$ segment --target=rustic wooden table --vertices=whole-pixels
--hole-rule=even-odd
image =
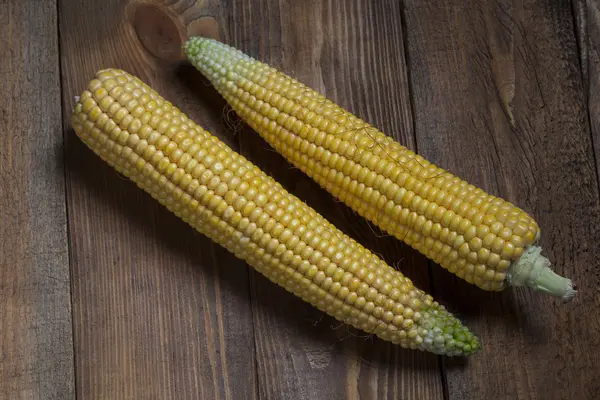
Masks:
[[[444,0],[270,0],[140,1],[0,0],[0,233],[0,398],[5,399],[540,399],[595,399],[600,389],[600,279],[598,162],[600,147],[600,0]],[[69,124],[75,95],[80,94],[97,69],[117,66],[139,76],[202,125],[225,140],[344,230],[399,268],[455,312],[482,338],[483,350],[468,360],[446,358],[402,349],[348,329],[267,281],[239,260],[194,231],[94,156],[76,137]],[[460,281],[394,239],[381,235],[288,164],[252,131],[237,122],[220,97],[193,68],[180,60],[180,42],[190,34],[212,35],[278,67],[320,91],[431,160],[491,192],[516,203],[537,217],[543,231],[542,243],[559,272],[574,279],[580,289],[577,301],[567,304],[527,290],[510,290],[497,294],[483,292]]]

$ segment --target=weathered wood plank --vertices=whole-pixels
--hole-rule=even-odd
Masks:
[[[404,4],[418,149],[427,158],[491,192],[518,204],[535,215],[543,231],[541,245],[545,248],[559,273],[573,278],[580,290],[577,301],[567,305],[528,290],[513,289],[499,295],[483,292],[459,280],[437,266],[434,278],[435,295],[461,310],[461,316],[482,338],[484,349],[467,364],[446,362],[449,398],[571,399],[595,397],[600,387],[593,348],[599,345],[600,320],[596,311],[600,303],[600,276],[597,271],[599,226],[598,189],[570,5],[568,1],[533,0],[515,1],[448,2],[405,0]]]
[[[231,11],[229,35],[224,40],[256,58],[275,66],[325,94],[408,145],[413,146],[412,121],[403,46],[399,2],[389,0],[376,2],[319,0],[303,1],[235,1],[228,1],[224,7]],[[309,305],[277,288],[257,274],[253,274],[252,294],[254,314],[258,380],[260,397],[267,399],[439,399],[443,397],[439,359],[433,355],[414,352],[366,338],[359,332],[349,330]],[[253,131],[242,127],[238,133],[243,153],[342,229],[382,256],[389,262],[397,263],[420,287],[428,288],[427,262],[391,237],[380,237],[362,220],[299,171],[294,169]]]
[[[65,113],[67,144],[67,180],[72,259],[74,321],[78,397],[89,399],[101,398],[154,399],[171,398],[184,399],[250,399],[256,396],[253,332],[247,265],[190,228],[130,182],[120,177],[82,144],[70,129],[69,113]],[[74,96],[80,94],[97,69],[108,67],[122,68],[138,76],[203,126],[230,142],[221,121],[222,102],[210,89],[176,62],[186,22],[201,30],[214,28],[213,20],[198,18],[199,14],[212,11],[186,2],[155,6],[158,2],[82,1],[62,0],[60,4],[60,27],[64,110],[72,110]]]
[[[0,1],[0,93],[4,94],[0,107],[0,225],[0,399],[68,399],[74,397],[74,381],[69,269],[68,258],[60,99],[60,86],[56,5],[54,1],[39,2],[31,1]]]
[[[584,90],[593,143],[594,143],[595,155],[598,174],[600,174],[600,87],[600,1],[596,0],[572,0],[573,9],[575,18],[580,60],[584,86]]]

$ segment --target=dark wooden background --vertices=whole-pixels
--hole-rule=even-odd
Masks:
[[[600,0],[210,0],[190,1],[0,0],[0,399],[596,399],[600,388],[599,162],[600,156]],[[459,315],[482,339],[483,350],[470,359],[451,359],[401,349],[346,328],[275,286],[221,248],[202,237],[100,161],[78,141],[69,124],[73,103],[98,68],[121,67],[139,76],[201,124],[244,154],[347,232],[384,257]],[[278,67],[320,91],[431,160],[491,192],[516,203],[536,216],[543,230],[542,244],[559,272],[573,278],[580,290],[577,300],[568,305],[527,290],[511,290],[497,294],[483,292],[455,278],[391,238],[381,235],[288,164],[257,136],[233,117],[220,97],[194,69],[181,60],[180,42],[191,33],[216,37]]]

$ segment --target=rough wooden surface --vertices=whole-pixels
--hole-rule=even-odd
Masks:
[[[600,160],[597,156],[600,152],[600,34],[600,1],[596,0],[572,0],[573,12],[575,19],[576,33],[578,40],[579,55],[584,87],[584,93],[596,157],[596,163],[598,171],[600,171]]]
[[[3,98],[0,104],[0,390],[1,399],[73,399],[74,392],[69,273],[62,145],[58,43],[55,1],[0,2],[0,92]]]
[[[593,399],[600,388],[594,357],[600,344],[600,277],[597,267],[600,214],[597,165],[600,158],[598,76],[600,33],[600,3],[595,0],[457,1],[411,0],[366,2],[358,0],[126,0],[50,2],[0,2],[0,67],[3,101],[0,106],[0,297],[0,398],[188,399]],[[419,286],[429,290],[481,336],[484,350],[467,361],[399,349],[341,325],[257,275],[248,266],[194,231],[100,161],[74,136],[69,119],[74,101],[98,68],[121,67],[143,79],[202,125],[250,158],[341,228],[408,274]],[[519,204],[536,216],[543,230],[542,244],[560,273],[572,277],[581,289],[577,301],[567,305],[524,289],[488,294],[466,284],[369,225],[295,169],[232,115],[219,95],[182,59],[181,42],[192,33],[216,37],[295,76],[433,161],[484,188]]]
[[[484,350],[466,366],[454,361],[445,363],[449,398],[564,399],[594,397],[599,389],[598,374],[584,372],[594,370],[596,362],[594,349],[600,342],[597,334],[600,324],[598,314],[600,277],[597,271],[599,227],[598,188],[570,4],[566,1],[487,1],[477,2],[449,1],[443,8],[432,2],[406,1],[408,56],[412,81],[418,150],[426,157],[484,188],[517,203],[537,217],[542,229],[542,245],[559,273],[572,278],[580,288],[578,300],[567,305],[527,290],[513,290],[497,295],[482,293],[437,268],[434,277],[435,294],[456,306],[466,322],[482,336]]]

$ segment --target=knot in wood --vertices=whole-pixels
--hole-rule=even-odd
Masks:
[[[185,38],[185,28],[176,17],[171,15],[169,11],[159,5],[149,4],[138,4],[133,11],[133,17],[132,24],[137,36],[145,50],[155,57],[162,60],[173,61],[179,60],[182,56],[182,45]]]

